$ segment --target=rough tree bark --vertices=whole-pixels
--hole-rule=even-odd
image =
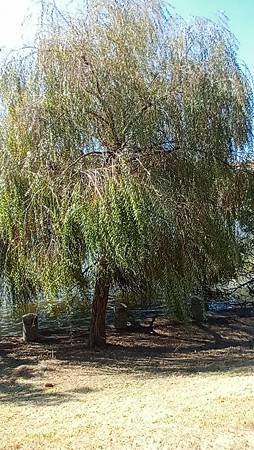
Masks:
[[[101,260],[98,270],[96,280],[94,293],[92,307],[90,329],[89,336],[89,340],[88,344],[90,348],[101,347],[106,344],[106,333],[105,326],[106,310],[108,299],[110,283],[107,271],[107,265],[105,260]]]

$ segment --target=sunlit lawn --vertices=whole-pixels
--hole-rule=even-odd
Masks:
[[[92,363],[69,363],[53,359],[38,362],[32,366],[13,368],[13,376],[2,380],[0,391],[0,449],[9,449],[171,449],[254,449],[254,383],[251,366],[226,370],[219,359],[217,368],[215,356],[214,361],[206,370],[192,374],[171,370],[154,371],[136,370],[132,367],[114,367],[107,364],[99,366]],[[163,357],[157,364],[164,368]],[[47,383],[51,383],[54,387],[46,387]]]

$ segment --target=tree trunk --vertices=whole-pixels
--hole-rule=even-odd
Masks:
[[[88,344],[90,348],[100,347],[106,345],[106,335],[105,326],[106,310],[108,299],[109,289],[110,285],[109,278],[107,274],[107,267],[104,261],[101,263],[97,274],[93,299],[91,319],[89,336],[89,340]]]

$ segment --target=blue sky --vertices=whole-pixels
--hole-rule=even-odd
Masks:
[[[176,11],[181,15],[187,18],[191,16],[199,15],[214,18],[216,18],[216,13],[221,12],[225,13],[229,20],[229,27],[236,37],[239,44],[239,53],[240,57],[248,66],[254,75],[254,0],[171,0],[170,3],[174,6]]]
[[[254,51],[253,47],[254,41],[254,0],[171,0],[170,4],[174,7],[176,12],[186,18],[198,15],[214,18],[218,12],[224,12],[227,16],[229,20],[229,26],[235,35],[239,43],[240,59],[246,63],[254,75]],[[35,0],[0,0],[0,48],[11,48],[16,47],[30,40],[35,28],[37,9],[36,4],[39,3]],[[71,8],[79,7],[83,0],[56,0],[57,5],[61,8],[69,4]],[[22,27],[20,27],[25,17],[28,17]]]

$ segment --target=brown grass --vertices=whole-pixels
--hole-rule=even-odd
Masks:
[[[175,327],[173,331],[168,328],[160,329],[162,336],[115,336],[112,332],[109,337],[110,346],[100,353],[85,350],[81,337],[72,341],[63,336],[52,342],[26,346],[17,339],[1,339],[0,344],[0,368],[1,372],[0,393],[0,449],[108,449],[112,450],[133,449],[254,449],[254,395],[253,366],[254,354],[252,341],[237,341],[237,337],[227,336],[224,326],[224,338],[230,340],[230,345],[219,345],[199,348],[200,330],[192,328],[185,335],[181,327]],[[241,332],[238,326],[237,335],[239,339]],[[176,347],[177,335],[180,341]],[[246,339],[246,329],[242,330]],[[192,347],[195,342],[196,350]],[[235,339],[237,345],[232,344]]]

